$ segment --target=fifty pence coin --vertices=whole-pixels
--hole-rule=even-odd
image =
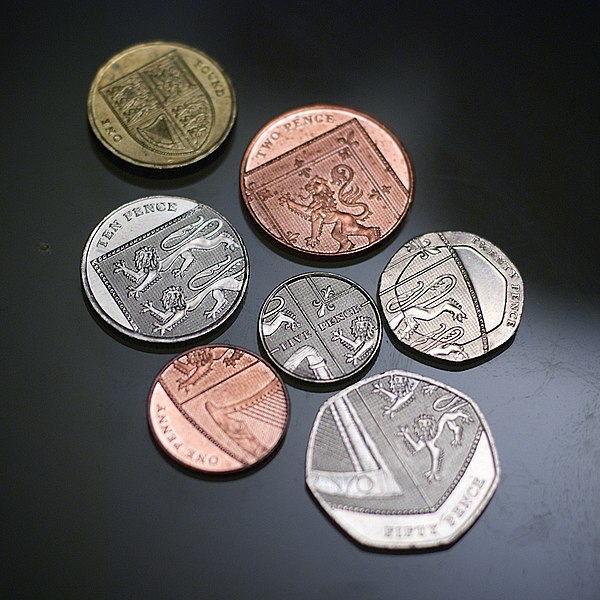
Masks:
[[[365,250],[391,234],[403,219],[411,202],[413,190],[413,172],[408,156],[399,139],[382,124],[367,115],[348,108],[325,105],[315,105],[297,109],[284,114],[267,124],[252,140],[242,160],[240,176],[241,191],[249,212],[264,231],[285,246],[308,254],[334,256]]]
[[[111,58],[98,72],[93,81],[88,98],[88,117],[92,130],[104,146],[117,156],[136,165],[160,169],[184,166],[196,162],[211,153],[224,141],[233,125],[236,114],[236,102],[233,88],[226,74],[214,60],[198,50],[178,43],[153,42],[133,46]]]
[[[263,360],[246,350],[229,345],[209,345],[193,349],[172,360],[155,379],[149,395],[148,414],[151,431],[159,444],[173,459],[193,469],[206,472],[221,473],[246,469],[265,459],[279,444],[287,428],[288,416],[288,399],[286,390],[278,375]]]
[[[464,394],[445,385],[421,376],[401,371],[390,371],[366,379],[342,391],[324,403],[317,416],[309,439],[306,463],[307,485],[324,510],[340,527],[361,544],[378,548],[399,549],[429,548],[451,544],[466,532],[486,507],[498,484],[499,478],[498,458],[489,428],[476,404]]]
[[[456,362],[466,361],[482,356],[506,342],[513,336],[519,324],[523,307],[523,282],[517,269],[501,250],[479,236],[463,232],[437,232],[416,237],[403,246],[392,258],[380,276],[379,297],[384,315],[391,329],[399,341],[418,351],[440,360]]]
[[[248,282],[248,257],[241,238],[229,222],[214,209],[189,199],[167,196],[153,196],[139,199],[122,206],[111,213],[95,228],[85,246],[82,262],[83,287],[93,307],[104,320],[120,332],[140,340],[154,342],[180,342],[200,336],[213,330],[227,319],[242,301]]]
[[[329,383],[341,380],[354,374],[367,365],[375,356],[381,341],[381,322],[375,304],[362,288],[347,278],[327,273],[307,273],[289,279],[276,288],[265,301],[261,309],[258,323],[260,340],[270,359],[285,373],[304,381]]]

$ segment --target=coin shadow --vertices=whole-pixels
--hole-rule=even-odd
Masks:
[[[511,346],[515,339],[515,335],[499,346],[487,352],[485,355],[471,359],[459,362],[454,362],[444,361],[417,351],[409,345],[405,344],[398,339],[390,327],[388,322],[384,319],[385,322],[384,327],[389,339],[397,350],[411,359],[430,367],[453,372],[458,372],[467,370],[481,365],[491,360],[501,354]],[[383,314],[383,311],[378,298],[378,307]]]
[[[325,262],[334,267],[344,267],[356,265],[377,256],[393,243],[394,243],[407,223],[410,215],[410,208],[398,226],[382,240],[378,242],[373,246],[368,246],[361,250],[349,254],[319,256],[307,254],[286,245],[269,235],[265,231],[252,216],[244,200],[241,190],[237,193],[242,207],[242,212],[245,222],[266,247],[279,256],[289,259],[297,264],[316,269],[322,269]]]
[[[202,180],[213,173],[226,159],[231,151],[235,134],[235,124],[227,137],[220,146],[207,156],[189,165],[178,167],[159,169],[134,165],[114,154],[99,141],[88,121],[87,129],[91,147],[99,161],[111,174],[132,185],[160,190],[189,186]]]
[[[257,331],[257,346],[261,356],[268,364],[272,365],[285,383],[294,388],[311,393],[325,393],[336,392],[359,381],[376,361],[380,351],[381,347],[380,345],[365,364],[361,366],[359,370],[345,378],[334,382],[324,382],[320,383],[301,380],[294,377],[283,371],[279,367],[270,357]]]
[[[147,419],[148,432],[151,438],[152,442],[163,461],[184,475],[193,479],[210,482],[221,483],[230,482],[240,480],[258,472],[266,467],[278,454],[282,446],[287,433],[287,426],[281,437],[275,446],[264,459],[262,459],[253,465],[235,471],[219,473],[213,473],[195,470],[191,467],[185,465],[169,455],[157,440]],[[288,424],[289,422],[289,406],[288,408]]]
[[[191,348],[212,343],[216,339],[224,333],[233,323],[237,318],[242,310],[246,300],[246,293],[232,313],[228,315],[224,322],[214,329],[196,338],[180,342],[170,342],[166,343],[145,341],[132,338],[114,328],[101,317],[95,308],[91,303],[85,291],[82,283],[80,283],[80,289],[84,302],[85,307],[92,318],[97,324],[106,334],[119,343],[137,351],[155,354],[179,354]]]
[[[427,548],[407,548],[403,549],[393,548],[383,548],[373,547],[358,540],[346,531],[331,517],[312,493],[307,483],[305,481],[305,492],[313,503],[330,523],[347,539],[363,552],[371,554],[394,555],[406,555],[429,554],[448,551],[460,540],[468,533],[468,529],[462,535],[448,543],[438,546]],[[476,523],[479,517],[472,523],[472,527]]]

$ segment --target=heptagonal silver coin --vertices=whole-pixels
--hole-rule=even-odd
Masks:
[[[379,314],[373,301],[359,285],[342,276],[317,272],[303,274],[289,279],[276,288],[265,301],[260,312],[258,325],[260,340],[270,359],[285,373],[301,380],[309,382],[331,383],[352,376],[368,364],[376,354],[381,341],[381,324]]]
[[[524,297],[523,282],[517,269],[501,250],[485,239],[469,233],[449,231],[424,234],[412,239],[393,256],[381,275],[379,287],[379,297],[384,315],[390,328],[398,340],[417,351],[442,361],[461,362],[481,357],[508,341],[515,333],[521,318]]]
[[[363,380],[338,393],[323,404],[316,418],[309,440],[306,461],[306,479],[308,487],[327,514],[356,541],[370,547],[392,549],[420,549],[450,545],[466,532],[486,507],[499,482],[499,463],[490,430],[476,404],[464,394],[445,385],[421,376],[401,371],[390,371]]]
[[[154,196],[139,199],[124,205],[109,214],[93,231],[85,247],[82,260],[82,276],[83,286],[92,306],[103,319],[120,332],[138,340],[163,343],[184,341],[201,336],[218,327],[233,313],[243,298],[248,282],[248,257],[241,238],[231,224],[216,210],[190,199],[168,196]]]

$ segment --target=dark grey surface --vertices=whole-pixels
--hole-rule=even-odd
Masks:
[[[2,122],[3,244],[4,268],[2,308],[5,394],[3,406],[4,597],[27,598],[387,598],[598,598],[600,594],[600,434],[600,407],[598,184],[598,11],[596,3],[454,4],[443,9],[388,4],[213,2],[35,3],[4,8]],[[173,193],[211,205],[233,223],[247,244],[252,268],[247,298],[236,320],[214,339],[257,350],[256,319],[264,298],[281,280],[305,271],[328,269],[354,279],[375,297],[379,273],[400,244],[421,233],[438,230],[471,230],[501,247],[519,268],[525,282],[525,309],[514,343],[494,359],[465,371],[445,371],[414,361],[398,351],[385,332],[381,351],[367,374],[398,368],[432,377],[464,391],[478,403],[492,428],[503,470],[499,489],[479,521],[458,543],[441,553],[389,554],[362,550],[331,524],[304,486],[304,452],[314,416],[328,394],[289,387],[292,405],[289,431],[279,451],[264,467],[245,476],[223,480],[203,479],[175,467],[154,444],[146,423],[146,396],[153,377],[175,352],[157,353],[127,345],[101,327],[86,307],[79,279],[79,260],[87,236],[101,217],[125,202],[154,193]],[[396,237],[375,252],[344,264],[301,260],[273,248],[249,221],[238,191],[238,167],[248,141],[265,122],[290,108],[316,102],[342,104],[372,114],[399,135],[411,156],[416,176],[414,203]],[[174,40],[198,47],[219,61],[233,80],[239,103],[238,123],[220,153],[185,173],[156,177],[108,158],[87,128],[85,99],[95,71],[113,54],[134,43],[156,39]]]

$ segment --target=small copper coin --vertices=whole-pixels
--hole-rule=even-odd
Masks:
[[[241,163],[240,184],[243,197],[250,213],[265,232],[287,247],[312,255],[335,256],[362,251],[389,236],[404,218],[412,198],[414,179],[409,158],[399,139],[383,125],[368,115],[343,107],[324,105],[314,105],[293,110],[275,119],[262,128],[250,143]]]
[[[166,365],[156,378],[149,394],[148,416],[151,430],[157,441],[172,458],[190,468],[205,472],[230,472],[246,469],[265,459],[278,445],[286,431],[288,419],[288,396],[283,383],[277,374],[261,359],[247,350],[227,345],[208,345],[195,348],[179,356]]]
[[[88,98],[88,118],[92,129],[103,145],[120,158],[136,165],[160,169],[178,167],[194,163],[214,151],[226,138],[235,120],[236,106],[234,90],[226,74],[214,60],[198,50],[177,43],[153,42],[133,46],[114,56],[99,70],[93,81]]]

